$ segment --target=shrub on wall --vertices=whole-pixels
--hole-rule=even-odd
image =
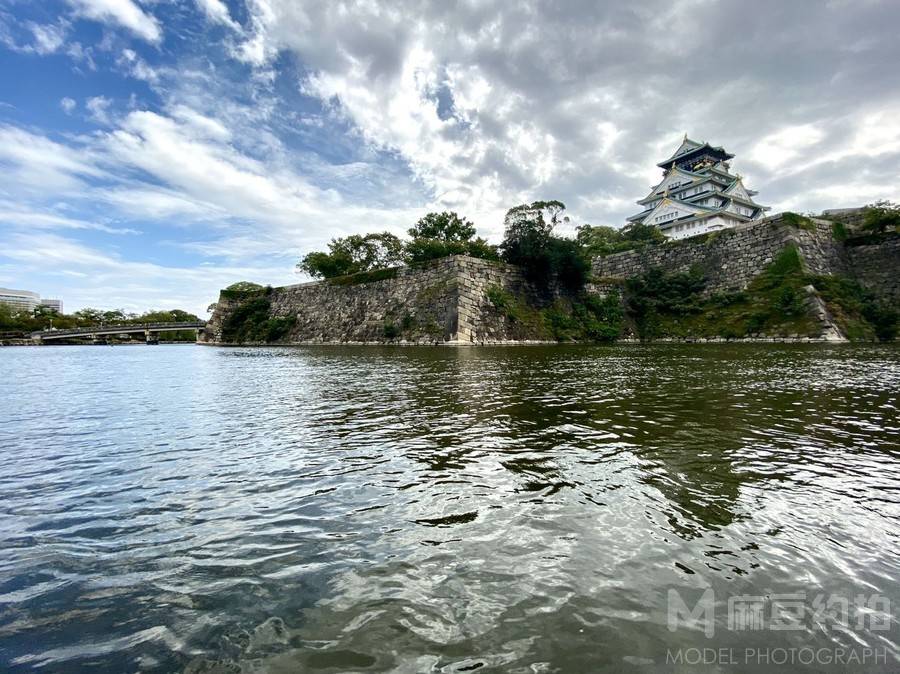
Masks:
[[[833,221],[832,226],[832,236],[835,241],[841,242],[846,241],[849,236],[849,232],[845,224],[839,221]]]
[[[875,295],[850,278],[838,275],[808,277],[809,282],[815,287],[834,315],[835,319],[850,339],[865,340],[875,338],[885,342],[896,338],[900,321],[900,314],[894,309],[879,301]]]
[[[786,225],[805,230],[815,230],[815,224],[809,217],[788,211],[781,214],[782,222]]]
[[[222,338],[225,343],[268,343],[283,340],[289,333],[296,321],[296,316],[284,317],[270,317],[271,302],[267,296],[258,296],[241,302],[227,317],[223,324],[222,331]]]
[[[678,273],[667,273],[657,269],[652,269],[626,283],[626,304],[641,339],[648,340],[664,336],[738,338],[761,333],[815,335],[818,327],[810,317],[803,287],[806,283],[798,251],[793,245],[783,250],[761,274],[751,282],[746,291],[734,293],[718,293],[704,298],[705,280],[700,268]]]
[[[896,230],[900,229],[900,204],[896,204],[886,200],[882,200],[866,206],[865,210],[863,228],[871,232],[878,233],[884,233],[891,230]]]
[[[332,285],[344,286],[349,285],[353,285],[395,278],[398,272],[398,268],[390,268],[378,269],[341,276],[328,278],[327,282]]]
[[[223,298],[230,299],[239,299],[244,298],[271,290],[271,286],[264,287],[262,285],[247,281],[242,281],[230,285],[221,291],[220,294]]]
[[[622,334],[623,316],[619,294],[612,293],[603,298],[593,295],[583,294],[576,298],[558,297],[551,306],[541,309],[532,306],[524,299],[513,295],[496,284],[486,288],[486,297],[505,319],[522,329],[528,338],[552,339],[557,341],[596,342],[611,342]]]
[[[626,306],[642,340],[666,336],[737,338],[761,334],[819,336],[820,325],[812,314],[808,288],[810,284],[817,291],[841,329],[850,340],[892,339],[896,337],[900,320],[897,311],[877,301],[874,295],[849,278],[837,275],[816,276],[805,273],[797,246],[789,245],[741,292],[716,294],[703,298],[703,277],[697,273],[668,273],[652,269],[626,283],[627,293]]]

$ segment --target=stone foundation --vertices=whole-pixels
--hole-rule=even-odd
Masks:
[[[455,255],[417,267],[405,267],[386,273],[390,278],[347,284],[348,278],[273,288],[268,293],[271,318],[296,316],[294,325],[282,343],[441,344],[505,344],[549,341],[547,333],[534,323],[513,320],[489,298],[492,293],[502,293],[539,310],[554,300],[553,294],[542,294],[512,265]],[[807,272],[819,275],[841,274],[855,279],[891,307],[900,303],[900,235],[876,245],[850,246],[834,239],[832,222],[814,219],[797,228],[781,215],[714,234],[596,258],[591,266],[594,278],[585,290],[602,296],[618,291],[624,281],[655,267],[668,272],[686,271],[698,265],[707,277],[706,294],[741,291],[789,245],[796,245]],[[223,324],[239,302],[223,293],[200,341],[223,345]],[[843,339],[814,288],[809,287],[809,306],[822,327],[819,339],[832,341]]]
[[[641,275],[650,268],[660,268],[668,272],[685,272],[696,266],[702,269],[707,279],[706,292],[710,294],[743,290],[788,244],[797,245],[810,272],[817,274],[835,273],[846,266],[831,233],[831,222],[814,220],[814,228],[809,231],[786,225],[781,215],[708,235],[595,258],[592,265],[593,275],[600,279],[625,279]]]
[[[520,325],[512,325],[487,297],[488,290],[494,286],[513,296],[521,297],[538,306],[541,302],[540,295],[515,266],[463,256],[452,256],[417,267],[400,267],[393,278],[347,285],[324,281],[274,288],[269,293],[272,317],[296,316],[296,322],[285,342],[297,344],[348,343],[368,344],[389,343],[427,344],[475,344],[543,341],[546,337],[536,332],[531,334]],[[223,323],[240,301],[221,295],[201,341],[223,345]]]
[[[787,245],[796,245],[805,268],[810,274],[823,275],[839,274],[849,276],[887,302],[895,304],[900,300],[900,277],[895,273],[900,263],[900,236],[869,246],[848,246],[834,238],[832,221],[813,218],[804,229],[785,222],[783,213],[772,217],[706,236],[595,258],[592,265],[592,274],[602,282],[619,281],[638,276],[654,266],[668,272],[685,272],[696,265],[702,269],[707,279],[706,294],[742,291]]]

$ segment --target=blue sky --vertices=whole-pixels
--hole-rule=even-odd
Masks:
[[[86,306],[132,310],[182,307],[202,314],[222,286],[243,279],[275,284],[304,281],[292,268],[301,254],[349,232],[391,230],[399,235],[428,210],[454,209],[474,220],[481,233],[497,242],[506,208],[525,201],[557,197],[568,204],[573,223],[621,225],[659,176],[655,163],[671,153],[684,133],[722,145],[737,155],[732,165],[772,208],[810,211],[900,197],[900,46],[900,4],[893,2],[713,2],[571,3],[466,1],[437,3],[307,2],[280,0],[0,0],[0,229],[0,284],[64,299],[68,311]]]

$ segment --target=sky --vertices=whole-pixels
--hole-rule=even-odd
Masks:
[[[219,289],[241,279],[277,285],[306,281],[293,267],[305,252],[323,248],[333,236],[387,230],[400,235],[428,211],[454,210],[474,221],[482,235],[499,243],[506,209],[542,198],[566,203],[572,224],[620,225],[662,175],[655,164],[671,155],[685,133],[735,153],[732,167],[771,209],[810,212],[900,198],[900,2],[867,0],[815,1],[497,1],[126,0],[0,0],[0,284],[63,299],[67,312],[88,306],[129,311],[182,308],[204,316]]]

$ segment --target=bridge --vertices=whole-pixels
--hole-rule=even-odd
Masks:
[[[183,330],[190,330],[201,331],[205,326],[205,322],[201,321],[193,322],[172,322],[129,324],[115,324],[58,330],[54,329],[32,332],[30,336],[32,340],[41,343],[69,339],[88,338],[95,342],[102,341],[103,337],[114,335],[135,334],[143,334],[147,343],[158,343],[158,333]]]

